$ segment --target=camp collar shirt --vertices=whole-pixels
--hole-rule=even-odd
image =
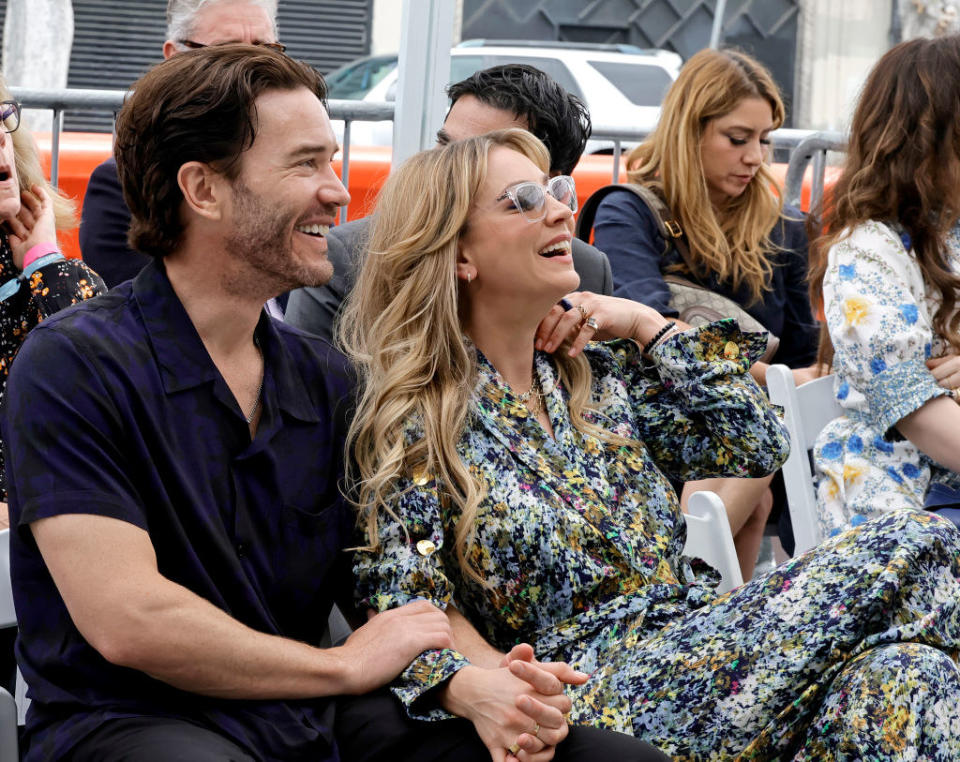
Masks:
[[[158,261],[107,294],[51,317],[31,332],[12,371],[2,423],[9,459],[13,581],[21,634],[16,655],[34,700],[27,721],[28,762],[64,758],[76,742],[111,718],[134,716],[180,717],[218,730],[264,759],[335,760],[330,701],[227,701],[180,691],[141,672],[108,663],[79,635],[31,537],[30,522],[64,513],[96,514],[129,522],[149,532],[161,574],[183,585],[252,629],[318,645],[336,592],[352,587],[344,569],[352,521],[339,491],[351,381],[345,360],[325,342],[262,315],[255,332],[264,360],[260,421],[252,441],[244,414],[218,371]]]

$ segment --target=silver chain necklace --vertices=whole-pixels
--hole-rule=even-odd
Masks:
[[[259,409],[260,405],[264,380],[265,374],[265,362],[262,351],[259,346],[258,342],[255,340],[255,345],[260,355],[263,366],[261,372],[261,376],[256,395],[253,407],[249,415],[250,416],[245,416],[246,424],[251,424]]]

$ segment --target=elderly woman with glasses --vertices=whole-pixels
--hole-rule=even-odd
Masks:
[[[363,382],[351,431],[354,494],[368,532],[355,560],[360,598],[377,611],[425,598],[449,612],[457,650],[425,651],[410,664],[392,688],[413,717],[470,719],[494,759],[546,760],[569,724],[604,728],[644,738],[677,760],[902,759],[905,746],[929,760],[960,760],[960,681],[954,660],[960,647],[960,534],[951,523],[923,514],[893,514],[857,528],[724,596],[715,595],[716,572],[682,555],[686,529],[670,479],[767,475],[782,463],[788,448],[784,429],[748,370],[765,345],[765,334],[745,334],[730,320],[680,332],[655,311],[631,300],[579,295],[569,250],[575,197],[569,181],[547,181],[547,151],[529,133],[509,129],[417,155],[392,175],[381,193],[369,251],[340,329]],[[553,354],[541,350],[559,335],[566,340]]]
[[[65,259],[58,247],[56,229],[68,229],[76,226],[71,202],[48,184],[44,178],[34,140],[21,121],[21,105],[13,100],[0,79],[0,222],[0,374],[0,400],[3,394],[11,364],[27,333],[46,317],[69,305],[101,293],[105,288],[99,276],[79,260]],[[0,500],[6,500],[5,465],[0,449]],[[0,525],[7,525],[6,502],[0,502]]]

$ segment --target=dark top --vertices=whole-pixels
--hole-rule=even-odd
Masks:
[[[29,524],[44,517],[81,512],[124,520],[149,532],[161,573],[258,631],[319,645],[335,594],[353,595],[346,548],[354,521],[340,494],[348,396],[352,383],[344,359],[325,342],[262,315],[256,331],[265,362],[260,423],[252,443],[244,415],[212,361],[159,262],[149,264],[135,280],[44,321],[28,338],[10,377],[10,392],[1,419],[11,469],[10,492],[12,577],[20,629],[16,655],[33,700],[27,718],[28,762],[66,758],[69,748],[108,719],[123,716],[174,716],[213,728],[266,759],[336,760],[330,701],[230,701],[183,692],[135,670],[109,664],[79,635],[33,540]]]
[[[285,321],[304,330],[331,341],[334,337],[335,323],[343,302],[354,286],[357,268],[362,260],[370,230],[371,217],[365,217],[331,229],[327,236],[328,256],[335,270],[331,280],[323,286],[299,288],[291,292],[286,306]],[[613,293],[613,281],[610,264],[603,252],[576,238],[572,242],[572,254],[574,267],[581,279],[579,290],[605,294]]]
[[[0,403],[4,394],[7,378],[14,359],[27,335],[39,322],[67,306],[92,297],[106,290],[102,279],[83,263],[75,259],[61,259],[37,269],[28,280],[21,281],[19,290],[7,299],[0,302]],[[0,286],[22,273],[14,264],[7,234],[0,230]],[[0,500],[6,500],[4,459],[0,450]]]
[[[131,249],[127,241],[127,235],[130,224],[131,214],[124,200],[114,157],[110,157],[95,168],[89,179],[82,209],[81,223],[79,229],[79,241],[83,260],[101,275],[109,289],[133,277],[151,260],[149,256]]]
[[[745,285],[735,291],[728,283],[721,283],[713,274],[700,280],[713,291],[734,300],[767,329],[780,338],[779,349],[771,362],[785,364],[792,368],[808,366],[815,361],[819,336],[819,327],[812,315],[807,288],[807,264],[808,240],[801,211],[788,206],[771,234],[772,243],[778,248],[769,255],[774,265],[770,290],[764,292],[761,301],[752,304],[749,290]],[[594,222],[594,242],[609,258],[613,272],[615,295],[639,301],[667,315],[677,315],[669,306],[670,293],[661,273],[671,265],[683,262],[675,247],[661,260],[664,244],[653,213],[643,201],[631,192],[618,190],[610,193],[599,205]]]

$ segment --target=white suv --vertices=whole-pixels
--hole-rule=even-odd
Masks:
[[[469,40],[451,50],[450,82],[458,82],[479,70],[502,64],[527,64],[546,72],[568,91],[580,98],[588,108],[594,128],[615,129],[622,127],[650,132],[659,117],[661,101],[670,85],[677,76],[683,60],[676,53],[660,50],[646,50],[628,45],[593,45],[584,43]],[[380,55],[359,59],[332,72],[326,77],[330,99],[347,99],[379,102],[395,100],[398,76],[396,55]],[[357,145],[390,145],[392,141],[392,122],[354,122],[351,131],[351,142]],[[587,145],[585,153],[608,152],[613,144],[608,140],[592,140]],[[337,123],[338,135],[343,123]]]

